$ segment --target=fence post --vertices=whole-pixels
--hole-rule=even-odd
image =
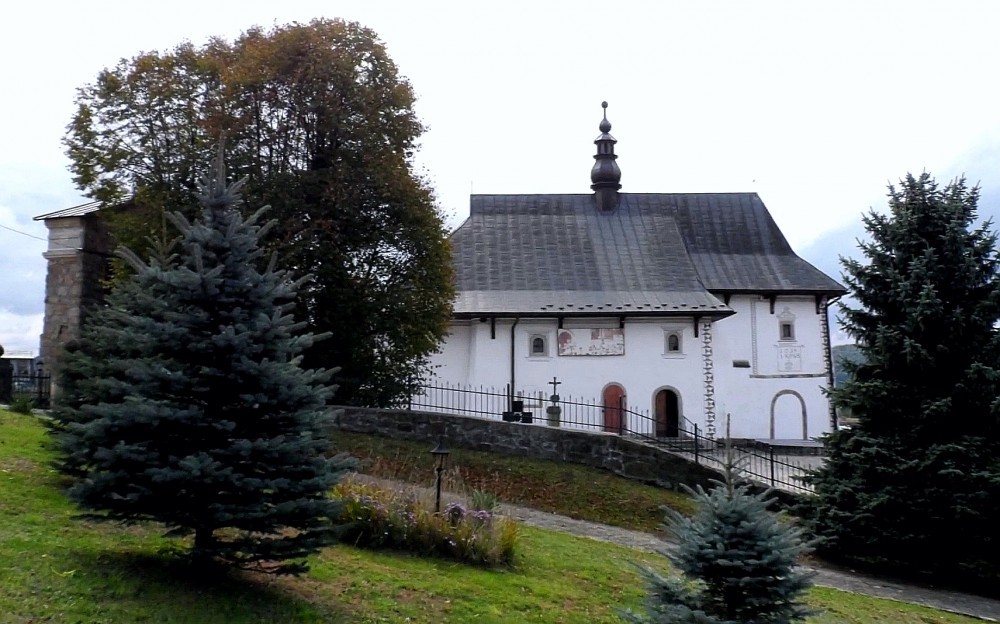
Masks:
[[[700,457],[700,448],[699,427],[695,422],[694,427],[694,444],[695,442],[694,451],[694,455],[696,464],[700,463],[699,459]]]
[[[11,363],[7,360],[0,360],[0,401],[7,403],[13,401],[13,368]],[[4,349],[0,345],[0,355],[4,354]]]
[[[625,425],[626,414],[625,409],[626,401],[626,397],[623,395],[619,397],[618,416],[619,423],[618,424],[618,430],[617,434],[620,436],[623,434],[626,428]]]
[[[771,486],[774,487],[775,485],[775,453],[773,445],[769,445],[770,453],[770,474]]]

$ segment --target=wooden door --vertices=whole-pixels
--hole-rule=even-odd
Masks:
[[[615,384],[609,384],[604,390],[602,399],[603,407],[604,431],[607,432],[621,434],[623,429],[622,410],[625,405],[625,394],[622,386]]]
[[[677,394],[671,390],[665,389],[659,391],[655,398],[656,426],[656,435],[660,437],[679,437],[679,400]]]

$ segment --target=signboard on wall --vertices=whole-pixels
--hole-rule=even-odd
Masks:
[[[593,328],[591,329],[559,329],[558,334],[558,356],[617,356],[624,355],[624,330],[620,328]]]

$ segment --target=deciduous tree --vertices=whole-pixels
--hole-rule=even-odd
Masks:
[[[316,280],[300,289],[297,312],[317,332],[332,331],[335,338],[306,352],[307,361],[324,366],[341,366],[337,401],[386,406],[405,398],[446,330],[453,293],[449,246],[430,186],[414,169],[413,154],[423,127],[413,111],[414,94],[373,31],[341,20],[315,20],[309,23],[249,30],[232,42],[216,39],[200,47],[185,43],[167,53],[144,53],[100,73],[96,81],[79,90],[76,112],[65,139],[76,184],[91,197],[128,210],[106,210],[116,240],[140,249],[148,235],[163,236],[165,211],[197,212],[190,200],[197,164],[205,160],[221,136],[226,138],[226,159],[235,174],[249,178],[244,193],[252,204],[270,204],[277,222],[271,244],[296,272],[313,274]]]

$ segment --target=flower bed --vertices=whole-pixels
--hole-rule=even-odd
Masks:
[[[518,530],[516,522],[486,509],[475,510],[458,503],[449,503],[440,514],[434,513],[429,505],[413,494],[355,482],[347,482],[336,486],[335,495],[343,500],[345,504],[340,521],[349,523],[342,541],[361,547],[403,550],[422,556],[432,556],[453,559],[466,563],[489,566],[511,566],[514,561]]]

